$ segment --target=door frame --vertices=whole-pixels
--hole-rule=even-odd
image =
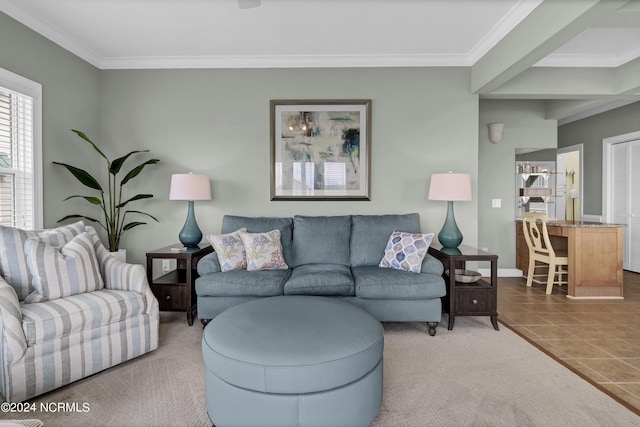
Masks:
[[[603,161],[602,172],[602,180],[603,184],[602,189],[602,221],[606,223],[612,222],[612,202],[613,184],[611,175],[613,170],[612,159],[613,161],[612,148],[615,144],[628,142],[636,140],[640,140],[640,131],[639,131],[629,133],[610,137],[602,139],[603,149],[603,153],[602,157]]]
[[[557,149],[557,155],[566,154],[572,152],[578,152],[579,160],[579,182],[578,184],[581,195],[579,198],[579,211],[580,215],[579,220],[583,219],[584,213],[583,201],[584,199],[584,148],[582,143],[572,145],[560,148]],[[567,195],[565,193],[565,200],[563,200],[566,210],[566,199]]]

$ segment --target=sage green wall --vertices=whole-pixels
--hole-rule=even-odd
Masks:
[[[545,103],[540,100],[480,100],[479,127],[478,182],[482,184],[478,185],[478,246],[498,255],[499,259],[498,264],[501,269],[512,269],[516,267],[515,256],[515,149],[520,148],[557,148],[557,121],[545,119]],[[494,122],[505,123],[502,142],[493,145],[489,140],[487,124]],[[502,208],[492,208],[491,199],[501,199]]]
[[[560,126],[558,130],[558,148],[583,143],[583,182],[584,188],[582,189],[584,214],[597,215],[602,215],[602,140],[608,137],[640,131],[640,101],[626,106]]]
[[[69,195],[69,186],[75,184],[75,179],[60,167],[52,165],[52,161],[62,161],[77,165],[96,166],[98,161],[91,149],[79,150],[80,142],[76,141],[69,129],[79,128],[96,135],[99,127],[100,81],[101,73],[98,69],[9,17],[0,11],[0,67],[42,84],[42,140],[44,196],[44,227],[55,227],[57,220],[79,208],[83,204],[73,201],[62,203],[63,199]]]
[[[430,174],[450,170],[471,173],[476,194],[478,138],[478,98],[468,91],[469,70],[462,68],[365,68],[358,69],[238,69],[190,70],[105,70],[101,102],[101,140],[114,152],[126,152],[130,149],[148,148],[162,162],[136,179],[138,187],[134,191],[151,191],[156,197],[143,208],[157,216],[161,223],[140,227],[125,235],[124,242],[130,260],[140,262],[147,250],[175,242],[186,217],[187,203],[167,200],[171,173],[202,173],[211,176],[213,201],[196,202],[196,218],[204,233],[219,232],[223,214],[282,216],[420,212],[423,230],[438,232],[444,222],[446,203],[426,200]],[[269,100],[274,99],[372,99],[372,133],[371,202],[302,202],[270,201],[270,141]],[[456,204],[456,217],[467,243],[477,243],[477,200],[474,196],[474,201]]]

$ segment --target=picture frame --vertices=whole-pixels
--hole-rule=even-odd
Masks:
[[[271,141],[271,200],[370,200],[371,136],[371,99],[350,100],[270,100]]]

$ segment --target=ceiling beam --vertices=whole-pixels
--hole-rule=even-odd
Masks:
[[[521,73],[495,90],[481,96],[489,98],[510,98],[514,97],[536,99],[565,99],[598,97],[619,94],[616,79],[616,69],[608,68],[577,68],[533,67]]]
[[[471,67],[471,89],[473,93],[486,94],[493,92],[500,87],[525,71],[530,67],[589,27],[597,26],[598,18],[615,16],[617,10],[628,4],[629,0],[584,0],[576,1],[548,0],[543,2],[535,9],[517,26]]]
[[[619,94],[633,94],[640,91],[640,57],[615,69],[617,88],[616,88]]]
[[[549,120],[557,120],[561,122],[565,122],[571,118],[583,118],[616,108],[638,101],[638,99],[628,98],[617,99],[613,100],[609,98],[598,98],[600,99],[580,100],[550,100],[546,102],[546,111],[545,118]]]

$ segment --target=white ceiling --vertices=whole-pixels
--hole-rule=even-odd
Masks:
[[[471,66],[477,82],[471,89],[482,96],[558,99],[571,99],[571,95],[548,89],[540,93],[526,93],[520,80],[541,80],[535,69],[593,67],[615,69],[636,67],[640,57],[640,0],[262,0],[259,8],[241,9],[235,0],[0,0],[0,10],[101,69],[146,68],[323,67],[410,66]],[[640,94],[639,86],[625,86],[623,90],[577,92],[581,98],[600,97],[631,99]],[[493,71],[490,62],[496,59],[505,63]]]

